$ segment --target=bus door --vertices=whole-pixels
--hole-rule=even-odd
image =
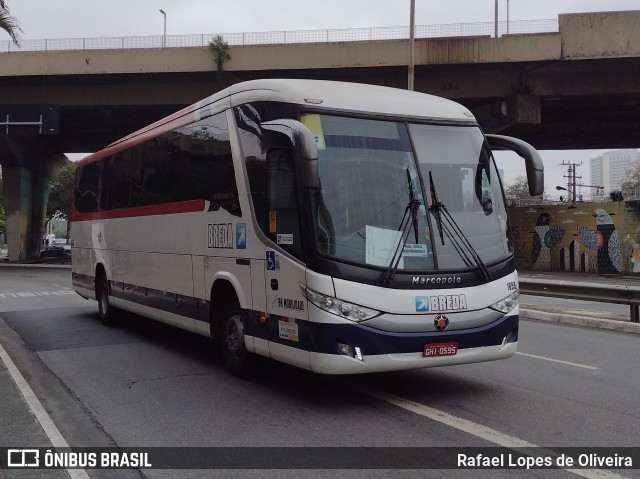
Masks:
[[[267,232],[269,237],[278,247],[265,247],[266,306],[269,326],[269,347],[271,357],[289,362],[305,368],[310,368],[308,337],[308,306],[300,286],[305,283],[306,266],[297,258],[302,258],[303,244],[300,229],[293,148],[274,148],[267,153]]]

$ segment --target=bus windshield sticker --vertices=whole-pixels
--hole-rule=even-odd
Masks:
[[[301,121],[312,133],[315,139],[317,148],[319,150],[326,150],[326,144],[325,144],[320,115],[314,114],[308,115],[301,115]]]
[[[244,223],[239,223],[237,224],[236,225],[236,248],[239,249],[246,249],[246,224]]]
[[[366,225],[365,238],[366,236],[366,255],[365,260],[367,264],[379,266],[387,266],[390,262],[398,246],[402,239],[402,232],[393,230]],[[400,258],[399,267],[403,269],[403,260]]]
[[[294,235],[292,234],[277,234],[277,244],[284,245],[293,245],[294,243]]]
[[[269,213],[269,233],[271,234],[275,234],[277,230],[277,223],[276,218],[277,220],[276,211],[274,210],[270,210]]]
[[[402,255],[404,257],[427,257],[428,255],[427,244],[412,244],[406,243]]]

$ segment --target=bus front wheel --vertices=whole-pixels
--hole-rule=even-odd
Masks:
[[[245,347],[244,334],[244,329],[239,306],[236,304],[228,304],[224,309],[222,331],[222,346],[225,364],[230,373],[238,377],[247,377],[250,372],[253,356]]]

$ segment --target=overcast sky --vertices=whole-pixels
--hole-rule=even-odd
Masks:
[[[92,0],[6,0],[12,14],[19,22],[25,39],[162,35],[164,18],[159,9],[167,13],[167,35],[247,32],[407,25],[409,20],[409,0],[131,0],[96,1]],[[508,3],[510,20],[554,19],[562,13],[615,11],[640,9],[640,0],[499,0],[499,19],[506,20]],[[416,0],[416,24],[425,25],[460,23],[493,22],[495,17],[495,0]],[[556,195],[555,184],[566,185],[566,180],[562,178],[567,168],[558,165],[564,160],[575,162],[583,161],[583,166],[577,169],[585,184],[590,184],[589,159],[598,155],[600,151],[587,150],[578,152],[543,152],[547,192]],[[504,168],[507,184],[524,171],[523,163],[500,161],[499,168]],[[0,40],[8,40],[8,35],[2,30]]]
[[[408,24],[410,0],[144,0],[114,0],[108,1],[82,0],[6,0],[14,17],[18,18],[26,39],[151,35],[162,34],[163,18],[158,9],[163,9],[167,15],[167,34],[195,34],[282,30],[384,26],[398,26]],[[509,0],[510,20],[554,19],[561,13],[632,10],[640,8],[639,0]],[[416,0],[416,23],[421,25],[484,22],[494,22],[495,0]],[[499,0],[500,19],[506,19],[507,0]],[[0,39],[8,38],[2,33]]]

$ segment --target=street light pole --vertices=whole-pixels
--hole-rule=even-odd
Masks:
[[[495,0],[495,37],[497,40],[498,36],[498,0]]]
[[[567,191],[567,192],[570,198],[571,195],[571,191],[568,189],[564,187],[558,186],[556,186],[556,190],[561,191]],[[572,202],[573,203],[575,203],[575,197]],[[563,203],[564,199],[563,201],[561,196],[561,200]]]
[[[164,21],[163,40],[163,48],[167,47],[166,46],[166,14],[164,10],[163,9],[159,9],[159,11],[164,17]]]
[[[408,79],[408,90],[413,92],[414,88],[414,71],[415,67],[414,58],[415,31],[415,0],[411,0],[410,5],[410,27],[409,50],[409,56]]]

